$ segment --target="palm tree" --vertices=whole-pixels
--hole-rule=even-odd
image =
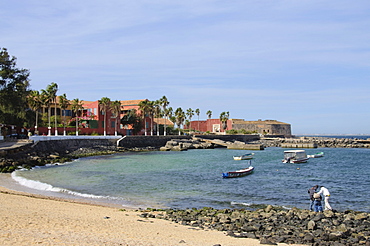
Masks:
[[[185,119],[185,114],[181,108],[179,108],[181,107],[177,108],[175,112],[176,120],[176,124],[178,125],[179,129],[179,135],[181,135],[181,131],[180,131],[181,126],[183,123]]]
[[[48,136],[52,135],[51,134],[50,117],[50,96],[47,91],[47,90],[42,89],[41,95],[42,101],[43,106],[48,109]]]
[[[187,117],[188,115],[189,123],[189,128],[188,126],[189,130],[189,134],[191,129],[190,128],[190,124],[191,120],[194,115],[194,110],[193,110],[190,108],[188,108],[186,112]]]
[[[164,125],[164,136],[166,136],[166,121],[167,117],[166,113],[166,109],[169,104],[168,100],[167,100],[166,96],[163,96],[159,101],[164,113],[165,118]]]
[[[107,127],[106,120],[108,110],[110,110],[111,105],[111,101],[108,97],[104,97],[102,98],[100,99],[102,100],[98,100],[98,103],[101,108],[102,114],[104,114],[104,136],[106,136],[106,125]]]
[[[59,104],[61,108],[63,111],[63,115],[64,119],[63,122],[63,126],[64,130],[63,131],[63,135],[66,136],[66,112],[65,112],[68,107],[70,104],[69,100],[67,99],[66,94],[64,94],[59,97]]]
[[[172,107],[170,107],[166,109],[165,114],[166,115],[168,119],[172,121],[171,119],[173,118],[173,111]]]
[[[28,98],[28,103],[31,110],[35,111],[36,115],[35,130],[35,134],[38,134],[38,129],[37,131],[38,125],[38,111],[39,109],[42,105],[42,99],[40,94],[39,91],[35,90],[32,90]]]
[[[157,101],[149,101],[148,104],[148,113],[151,120],[150,124],[151,122],[150,128],[151,136],[153,136],[153,123],[154,119],[153,119],[155,112],[156,105]]]
[[[161,111],[160,102],[161,101],[157,100],[153,102],[153,111],[154,117],[158,119],[159,118],[161,117]],[[157,127],[156,125],[157,132],[157,136],[161,135],[160,134],[160,130],[158,122],[157,123]]]
[[[208,117],[208,119],[211,119],[212,115],[212,111],[210,110],[209,109],[206,113]]]
[[[222,124],[224,131],[227,129],[227,122],[229,118],[229,112],[223,112],[220,114],[220,118],[219,118]]]
[[[76,136],[78,136],[78,112],[83,109],[83,103],[82,99],[81,101],[77,98],[72,100],[72,109],[76,116]]]
[[[150,106],[150,102],[147,100],[143,100],[145,101],[141,101],[138,105],[140,110],[142,111],[144,122],[145,136],[147,136],[146,118],[146,114],[149,110]]]
[[[121,110],[121,102],[118,100],[115,101],[111,103],[111,107],[112,113],[116,116],[115,123],[115,136],[119,135],[117,133],[117,118],[121,117],[120,116]]]
[[[42,94],[44,99],[45,106],[49,107],[48,108],[48,136],[51,136],[51,125],[50,121],[51,117],[51,103],[55,100],[56,96],[56,93],[58,89],[58,85],[56,83],[52,82],[51,84],[47,86],[46,90],[42,90]],[[55,118],[56,116],[56,101],[55,103]],[[57,128],[56,130],[56,136],[57,134]]]
[[[52,88],[52,92],[54,104],[54,110],[55,126],[55,136],[59,135],[58,134],[57,123],[57,96],[56,94],[58,90],[58,85],[55,83],[53,83],[51,84]]]
[[[198,118],[198,131],[200,131],[199,128],[200,128],[199,125],[199,119],[200,111],[198,107],[195,111],[196,114]]]

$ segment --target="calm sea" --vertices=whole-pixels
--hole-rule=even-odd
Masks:
[[[295,207],[307,209],[309,204],[307,189],[315,185],[323,185],[331,191],[331,204],[333,208],[342,211],[347,209],[370,212],[370,170],[369,165],[370,149],[321,148],[315,149],[306,149],[307,154],[313,154],[322,150],[326,155],[322,158],[311,159],[305,164],[285,164],[281,162],[285,148],[267,148],[261,151],[254,151],[255,157],[251,163],[255,168],[254,173],[248,176],[232,179],[222,179],[222,172],[238,170],[249,166],[249,161],[233,161],[233,155],[240,155],[251,151],[221,149],[191,150],[180,152],[147,152],[123,153],[107,156],[84,158],[62,165],[56,165],[37,168],[27,171],[17,171],[13,173],[12,177],[23,185],[50,193],[80,197],[133,207],[180,208],[178,209],[210,207],[221,209],[226,208],[254,208],[264,204],[284,206],[288,208]]]

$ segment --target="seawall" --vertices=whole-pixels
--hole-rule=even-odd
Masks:
[[[266,147],[272,147],[293,148],[370,148],[370,140],[357,139],[341,138],[316,137],[315,137],[302,137],[298,138],[262,138],[258,142],[262,144]]]

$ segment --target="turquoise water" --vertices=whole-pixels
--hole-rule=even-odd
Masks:
[[[325,151],[325,156],[321,158],[311,159],[306,163],[300,164],[286,164],[282,162],[284,148],[268,148],[262,151],[254,151],[256,157],[251,161],[255,169],[253,174],[243,177],[232,179],[222,179],[222,172],[238,170],[249,166],[249,161],[234,161],[232,156],[244,154],[252,151],[220,149],[194,150],[179,152],[153,152],[123,153],[107,156],[84,158],[65,165],[51,166],[36,168],[29,171],[17,171],[13,177],[23,184],[39,189],[51,190],[60,193],[70,193],[77,196],[90,197],[128,206],[165,208],[169,207],[182,209],[207,207],[220,208],[248,208],[263,204],[278,205],[288,207],[308,208],[309,203],[307,189],[317,184],[326,186],[332,193],[331,204],[334,209],[341,210],[349,209],[370,212],[370,192],[369,149],[341,149],[329,148],[307,149],[307,154],[311,154],[321,151]]]

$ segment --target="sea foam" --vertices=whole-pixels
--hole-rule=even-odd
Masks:
[[[115,198],[90,194],[86,194],[72,191],[67,189],[63,189],[58,187],[55,187],[49,184],[38,181],[26,179],[16,174],[20,171],[16,171],[11,174],[12,179],[19,183],[21,185],[29,188],[34,189],[41,191],[48,191],[62,193],[86,198],[101,199],[103,198],[108,199],[115,199]]]

